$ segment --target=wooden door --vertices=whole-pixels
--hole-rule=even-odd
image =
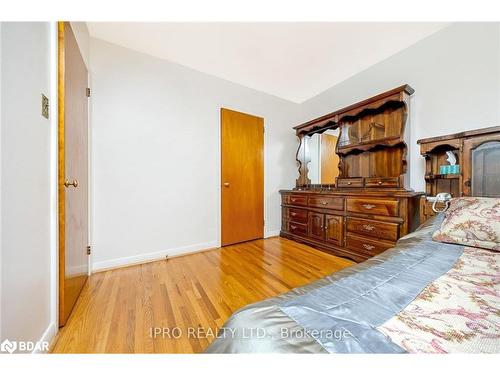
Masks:
[[[325,225],[324,223],[325,231],[325,241],[334,245],[341,246],[343,245],[343,229],[344,227],[343,222],[343,218],[342,216],[326,214],[325,217]]]
[[[489,136],[474,137],[465,140],[463,148],[463,195],[468,196],[495,197],[500,197],[500,135],[487,135]]]
[[[308,227],[308,234],[311,238],[322,241],[324,240],[324,228],[323,230],[324,222],[324,214],[322,214],[314,212],[309,212]]]
[[[221,242],[223,246],[264,237],[264,229],[264,122],[263,118],[223,108],[221,112],[221,235]]]
[[[339,173],[339,158],[335,151],[337,143],[337,137],[329,134],[323,133],[321,136],[321,144],[320,148],[321,152],[321,173],[320,184],[334,184]]]
[[[59,326],[65,324],[87,279],[88,271],[88,256],[87,252],[88,240],[88,99],[87,95],[88,79],[88,73],[72,30],[70,24],[66,22],[60,22],[58,26],[59,36],[59,71],[58,75],[59,105]]]

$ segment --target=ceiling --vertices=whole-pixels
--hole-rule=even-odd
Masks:
[[[447,23],[223,23],[100,23],[88,22],[90,36],[157,57],[291,101],[300,103],[308,99],[447,26]]]

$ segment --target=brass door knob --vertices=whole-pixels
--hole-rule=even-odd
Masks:
[[[228,187],[231,185],[227,182],[225,182],[224,185],[224,187]]]
[[[64,186],[68,188],[69,186],[78,187],[78,182],[75,178],[71,183],[69,180],[67,180],[64,182]]]

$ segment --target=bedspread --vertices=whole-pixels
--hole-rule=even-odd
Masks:
[[[310,284],[273,298],[247,306],[234,313],[223,326],[218,337],[207,349],[208,353],[238,353],[261,352],[284,353],[391,353],[414,352],[498,352],[499,335],[498,316],[498,257],[490,251],[466,248],[460,245],[444,244],[432,241],[432,234],[444,218],[441,214],[428,221],[420,230],[401,238],[396,247],[362,263],[342,270]]]
[[[451,353],[455,352],[484,353],[500,353],[500,253],[488,250],[473,248],[465,248],[463,254],[452,269],[426,287],[408,306],[395,316],[380,326],[378,330],[386,335],[395,343],[409,352],[432,353]]]

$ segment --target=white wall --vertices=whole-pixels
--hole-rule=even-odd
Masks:
[[[220,241],[220,152],[219,135],[221,106],[263,117],[265,121],[265,173],[266,235],[278,234],[281,219],[279,189],[292,187],[297,173],[294,157],[297,142],[291,127],[297,117],[298,105],[159,59],[92,38],[90,45],[92,127],[93,229],[94,269],[98,269],[217,246]]]
[[[89,70],[90,50],[90,37],[86,22],[70,22],[71,27],[75,36],[76,41],[85,64]]]
[[[2,125],[2,68],[1,70],[2,62],[2,27],[4,23],[0,22],[0,341],[2,338],[2,307],[1,309],[2,303],[2,242],[3,244],[2,237],[1,212],[2,212],[1,188],[2,184],[2,166],[1,168],[2,160]]]
[[[55,332],[51,303],[53,295],[51,264],[53,245],[52,240],[53,232],[51,208],[53,204],[51,181],[52,176],[50,147],[53,122],[41,116],[41,93],[51,97],[50,60],[53,34],[50,23],[3,23],[1,33],[1,190],[1,268],[1,339],[38,341],[43,338],[49,340]]]
[[[410,183],[412,188],[419,191],[424,191],[424,160],[419,154],[419,149],[415,141],[419,139],[471,129],[499,125],[500,118],[500,28],[498,23],[463,23],[452,25],[335,86],[319,95],[303,103],[301,118],[297,123],[311,119],[387,90],[406,83],[410,84],[416,91],[412,98],[410,124],[412,141],[410,153]]]
[[[408,82],[415,90],[409,123],[412,140],[410,147],[410,184],[416,191],[424,188],[423,174],[424,164],[416,144],[416,139],[474,128],[497,125],[500,119],[500,28],[498,23],[468,23],[452,25],[337,85],[300,105],[295,104],[177,65],[95,39],[90,41],[90,62],[92,78],[93,184],[93,224],[94,268],[99,269],[218,245],[220,235],[219,188],[219,108],[225,107],[264,117],[266,124],[266,234],[276,234],[280,226],[279,188],[293,188],[297,175],[297,167],[294,159],[297,143],[292,126]]]

